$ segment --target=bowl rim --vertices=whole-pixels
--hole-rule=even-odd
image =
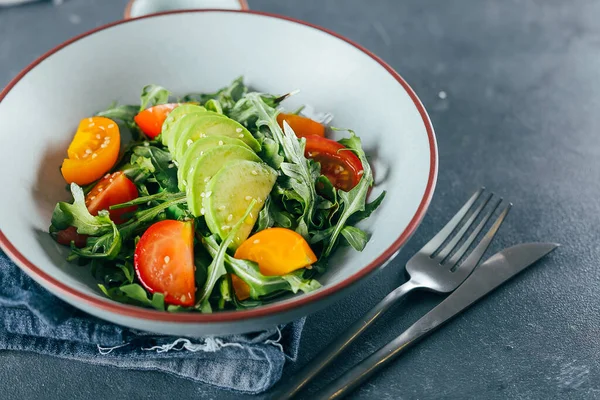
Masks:
[[[416,230],[423,218],[430,204],[436,184],[438,171],[438,155],[436,138],[431,121],[422,103],[414,91],[408,84],[392,67],[366,48],[349,39],[326,28],[294,18],[261,11],[243,10],[200,9],[202,10],[178,10],[162,12],[109,23],[80,34],[51,49],[36,59],[11,80],[0,93],[0,103],[18,82],[22,79],[35,67],[50,56],[73,43],[93,34],[123,24],[173,14],[202,13],[232,13],[249,14],[282,20],[306,26],[321,31],[346,42],[376,61],[392,75],[410,96],[422,119],[427,133],[430,153],[428,182],[416,212],[405,229],[391,245],[366,266],[352,275],[333,285],[314,292],[294,297],[288,300],[245,310],[226,311],[208,314],[198,313],[171,313],[124,304],[85,293],[69,286],[49,274],[26,258],[8,239],[0,228],[0,246],[20,268],[37,281],[43,283],[68,298],[83,302],[92,307],[103,311],[137,319],[176,323],[216,323],[233,322],[271,316],[293,310],[331,296],[355,284],[393,258]]]

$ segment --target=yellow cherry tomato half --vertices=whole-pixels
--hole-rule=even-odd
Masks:
[[[280,276],[308,266],[317,261],[317,258],[307,242],[301,235],[292,230],[284,228],[270,228],[259,232],[250,237],[240,245],[235,254],[235,258],[253,261],[257,263],[262,274],[268,276]],[[248,297],[249,292],[246,284],[239,278],[232,276],[232,281],[237,297],[241,300]]]
[[[85,185],[93,182],[99,179],[113,167],[117,160],[120,148],[120,134],[119,129],[116,123],[110,119],[103,117],[92,117],[81,120],[76,133],[67,151],[68,158],[64,160],[61,169],[62,174],[67,183],[75,183],[79,185]]]

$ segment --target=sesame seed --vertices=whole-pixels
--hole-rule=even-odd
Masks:
[[[230,213],[227,218],[227,221],[230,222],[232,221],[233,217],[232,213],[231,215]]]
[[[104,141],[108,141],[106,142],[110,141],[110,137],[109,136],[105,136],[104,139]]]
[[[223,145],[224,143],[221,139],[218,143],[218,145]]]
[[[151,201],[148,201],[147,204],[149,207],[151,205]]]
[[[148,143],[150,142],[144,141],[143,145],[146,147],[149,147],[150,144]]]
[[[231,229],[232,228],[228,225],[224,225],[221,227],[221,231],[222,229],[223,231]]]
[[[205,214],[205,208],[201,208],[200,212],[202,216],[203,215]]]
[[[258,197],[260,198],[257,198],[257,202],[260,203],[264,202],[263,201],[262,198]]]
[[[96,134],[96,139],[100,140],[101,139],[101,135],[100,134]]]
[[[110,174],[108,173],[103,177],[105,178],[109,178]]]
[[[89,155],[90,154],[85,154],[84,153],[83,158],[87,158]]]
[[[259,239],[255,239],[253,242],[253,244],[257,244],[261,242],[260,241]]]
[[[102,192],[103,190],[103,188],[98,188],[98,192]]]
[[[170,262],[170,258],[169,256],[165,256],[164,259],[165,264],[168,264]]]
[[[200,154],[201,157],[204,153],[204,151],[201,151]]]
[[[192,143],[193,145],[193,141],[192,139],[188,139],[186,143],[186,145],[189,147]]]
[[[239,138],[244,138],[244,136],[245,135],[241,134],[240,133]]]
[[[201,192],[200,196],[203,198],[207,195],[203,192]]]
[[[91,118],[88,118],[89,123],[90,122],[93,122],[93,118],[89,117]]]
[[[254,176],[258,175],[258,172],[256,170],[253,170],[251,171],[252,175],[256,175]]]
[[[112,178],[110,178],[109,181],[111,183],[115,180]]]
[[[171,168],[173,168],[176,166],[172,163],[171,162],[168,166],[169,170]]]
[[[91,154],[92,152],[92,150],[88,148],[89,149],[86,149],[85,153],[87,154]]]
[[[97,157],[97,154],[95,153],[93,154],[92,154],[91,158],[93,159]]]
[[[218,210],[223,211],[221,210],[225,210],[226,206],[225,208],[225,205],[222,205],[218,207]]]
[[[252,197],[248,195],[249,196],[245,196],[245,200],[248,201],[252,200]]]
[[[236,128],[236,132],[239,133],[243,131],[243,129],[241,128]]]
[[[91,195],[90,200],[94,200],[96,197],[97,196],[92,196]]]
[[[208,191],[206,194],[206,198],[209,198],[211,196],[212,192],[213,191]]]
[[[110,129],[114,127],[116,125],[112,124],[110,124],[106,127]]]
[[[175,160],[171,161],[178,167],[179,167],[179,165],[177,161]]]
[[[183,294],[180,298],[180,299],[182,302],[186,301],[186,296],[184,295]]]
[[[89,125],[89,127],[94,127],[95,125],[95,123],[91,122]]]
[[[210,177],[206,177],[204,180],[204,184],[205,183],[209,182],[211,178]]]
[[[103,143],[100,147],[102,148],[106,148],[107,147],[107,143]]]
[[[104,131],[105,129],[103,126],[99,126],[99,130],[100,129]]]
[[[363,175],[364,173],[364,171],[362,170],[357,173],[359,175]]]

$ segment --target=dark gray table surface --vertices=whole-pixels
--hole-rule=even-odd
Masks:
[[[302,341],[300,360],[284,372],[290,374],[404,279],[402,264],[436,231],[478,185],[485,185],[516,204],[491,250],[524,241],[555,241],[563,244],[559,250],[470,309],[387,368],[352,396],[363,399],[581,399],[600,398],[600,242],[600,110],[600,2],[589,0],[438,1],[428,0],[249,0],[253,9],[280,13],[330,28],[364,45],[386,60],[410,83],[425,104],[436,128],[440,157],[438,185],[429,212],[412,240],[386,269],[361,283],[350,297],[308,318]],[[127,371],[25,353],[0,352],[0,397],[8,399],[235,399],[243,397],[159,373]],[[0,10],[0,88],[41,53],[78,33],[121,18],[126,0],[67,0],[59,7],[47,2]],[[313,393],[346,368],[396,336],[439,300],[435,295],[415,295],[388,315],[311,387]]]

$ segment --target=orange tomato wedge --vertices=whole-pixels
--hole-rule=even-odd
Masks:
[[[257,263],[262,274],[268,276],[280,276],[310,265],[317,261],[317,258],[307,242],[301,235],[289,229],[283,228],[269,228],[255,234],[242,243],[235,253],[235,258],[253,261]],[[236,276],[232,275],[232,281],[237,297],[241,300],[249,296],[249,290],[244,282]]]
[[[163,124],[168,115],[172,110],[180,105],[179,103],[170,103],[168,104],[163,104],[154,106],[140,112],[134,117],[134,121],[147,136],[152,139],[158,136],[161,132]]]
[[[297,137],[317,136],[324,137],[325,135],[325,127],[321,124],[311,119],[299,115],[293,114],[289,114],[281,113],[277,115],[277,120],[281,128],[283,129],[283,121],[285,120],[290,126],[294,131]]]
[[[120,133],[117,124],[113,121],[104,117],[90,117],[82,120],[72,141],[67,151],[69,157],[64,160],[61,169],[62,174],[67,183],[75,183],[79,185],[85,185],[94,182],[100,178],[113,167],[117,160],[120,148]]]

